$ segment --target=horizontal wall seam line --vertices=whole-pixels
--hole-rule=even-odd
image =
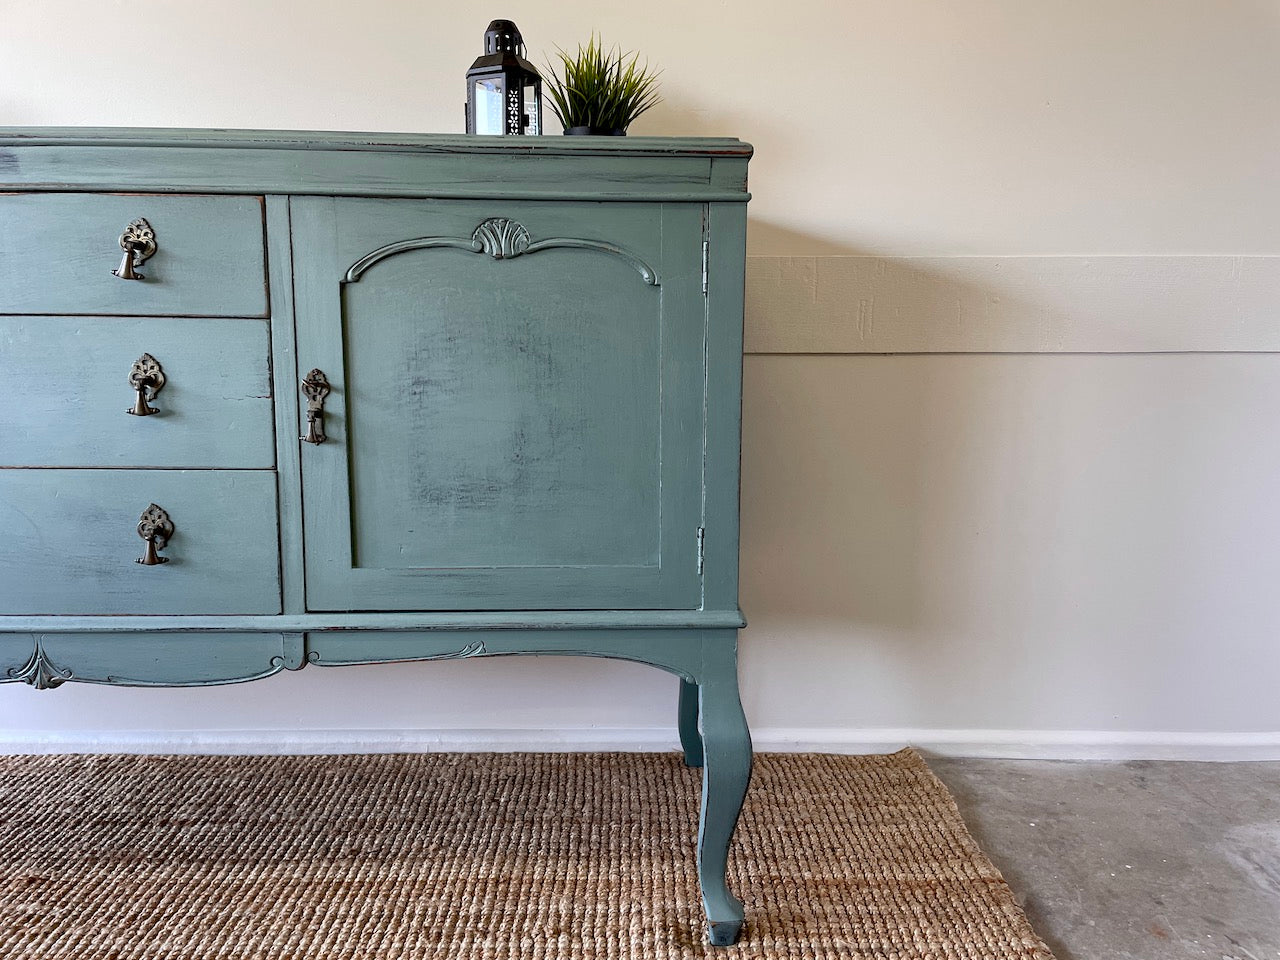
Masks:
[[[1280,355],[1280,349],[1259,349],[1237,350],[1200,349],[1196,350],[1130,350],[1059,351],[1051,350],[992,351],[971,350],[933,351],[926,350],[881,352],[836,350],[826,351],[744,351],[744,356],[781,357],[854,357],[858,356],[881,357],[948,356],[956,357],[971,356],[1157,356],[1165,355],[1184,356],[1239,355]]]

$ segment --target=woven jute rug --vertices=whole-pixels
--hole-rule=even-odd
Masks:
[[[0,758],[0,956],[8,960],[246,960],[436,960],[667,960],[671,958],[874,958],[878,960],[1052,960],[998,873],[968,833],[948,792],[912,750],[888,756],[760,755],[731,857],[731,885],[747,905],[743,942],[732,948],[707,947],[694,867],[699,774],[666,754],[439,754],[294,757],[74,756]]]

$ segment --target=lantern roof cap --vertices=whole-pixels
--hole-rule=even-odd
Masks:
[[[487,27],[484,36],[485,54],[492,54],[505,51],[520,53],[525,45],[522,36],[514,21],[503,19],[494,19]]]
[[[540,74],[534,65],[524,58],[525,46],[522,35],[514,22],[510,20],[497,19],[490,22],[484,34],[484,54],[476,59],[468,71],[468,76],[478,73],[508,71],[517,68],[540,79]]]
[[[516,68],[540,78],[540,74],[536,67],[526,59],[510,52],[481,56],[476,59],[468,71],[468,76],[478,72],[494,72]]]

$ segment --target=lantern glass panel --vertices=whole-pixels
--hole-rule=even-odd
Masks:
[[[474,130],[475,134],[494,135],[504,135],[505,129],[503,79],[497,76],[487,78],[477,78],[474,82],[473,100],[474,108]]]
[[[538,135],[542,133],[540,126],[539,91],[537,86],[532,83],[525,83],[524,88],[523,106],[524,110],[524,133],[530,135]]]

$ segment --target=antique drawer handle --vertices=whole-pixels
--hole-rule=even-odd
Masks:
[[[170,559],[159,555],[158,551],[164,549],[174,532],[174,526],[166,512],[153,502],[143,512],[137,525],[137,533],[146,543],[146,549],[143,557],[135,559],[136,563],[147,566],[168,563]]]
[[[157,247],[154,230],[145,218],[138,218],[129,224],[120,236],[119,243],[124,252],[119,267],[112,271],[112,275],[125,280],[145,280],[144,276],[135,271],[139,267],[156,252]]]
[[[154,401],[157,395],[167,382],[162,368],[158,361],[148,353],[144,353],[132,366],[128,378],[129,385],[136,391],[135,405],[126,411],[129,415],[148,416],[158,413],[157,409],[148,405],[148,401]]]
[[[330,385],[324,373],[318,369],[312,369],[301,382],[301,390],[307,401],[306,417],[307,421],[307,433],[299,439],[313,444],[323,443],[327,438],[324,431],[324,400],[330,392]]]

